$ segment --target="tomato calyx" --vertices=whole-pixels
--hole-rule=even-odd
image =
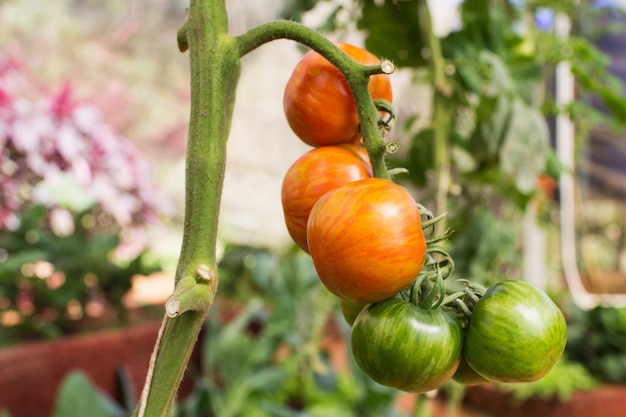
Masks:
[[[442,234],[436,234],[437,230],[436,225],[446,217],[447,213],[444,213],[438,216],[434,216],[432,212],[422,205],[418,203],[418,207],[421,215],[423,218],[422,227],[426,240],[427,245],[430,247],[435,244],[444,241],[450,237],[454,231],[448,227]],[[451,260],[452,258],[447,254],[445,255]]]
[[[464,279],[455,280],[465,286],[462,290],[448,294],[442,304],[447,307],[465,329],[469,326],[470,321],[474,307],[485,292],[485,288],[479,285]]]
[[[446,287],[444,282],[452,273],[454,269],[454,263],[450,255],[442,248],[432,246],[427,248],[426,253],[426,261],[422,269],[412,284],[400,293],[401,298],[425,310],[435,310],[442,306],[446,298]]]

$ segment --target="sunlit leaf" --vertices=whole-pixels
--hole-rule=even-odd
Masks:
[[[524,193],[529,193],[534,189],[537,176],[545,169],[548,150],[550,146],[549,141],[549,132],[545,118],[538,110],[527,105],[520,99],[516,99],[513,103],[510,122],[500,152],[502,170],[513,177],[517,188]]]
[[[362,6],[362,14],[358,22],[358,28],[366,32],[365,48],[376,55],[392,60],[397,67],[415,67],[424,63],[421,53],[423,43],[421,38],[418,19],[418,3],[414,1],[400,1],[386,0],[381,2],[372,0],[361,0]]]

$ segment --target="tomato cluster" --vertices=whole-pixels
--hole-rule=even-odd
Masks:
[[[567,337],[566,322],[560,310],[544,292],[526,282],[515,280],[505,280],[491,287],[482,294],[471,291],[475,304],[464,313],[456,309],[453,304],[435,308],[422,304],[403,293],[383,301],[364,306],[352,325],[352,346],[354,358],[364,372],[379,383],[410,392],[426,392],[438,387],[451,378],[464,385],[475,385],[491,381],[504,382],[527,382],[537,380],[546,375],[562,355]],[[463,297],[456,298],[453,293],[450,300],[463,302]]]
[[[560,310],[544,292],[522,281],[506,280],[488,289],[460,280],[461,290],[451,290],[446,283],[453,270],[452,258],[436,244],[447,236],[433,233],[438,219],[416,202],[406,189],[390,180],[374,177],[367,152],[359,144],[359,122],[353,98],[344,78],[336,68],[315,52],[308,52],[298,64],[286,88],[284,100],[286,118],[296,135],[314,148],[299,158],[288,170],[282,183],[282,201],[286,225],[291,236],[298,246],[310,254],[321,282],[340,299],[343,315],[352,327],[352,353],[359,367],[378,383],[411,392],[426,392],[437,388],[450,379],[468,385],[492,381],[509,382],[532,381],[543,377],[563,354],[567,334],[565,320]],[[369,86],[371,97],[392,100],[388,75],[374,75]],[[346,44],[338,44],[342,50],[359,62],[370,65],[380,62],[366,51]]]

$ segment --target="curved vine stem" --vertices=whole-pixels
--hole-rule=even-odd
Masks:
[[[243,56],[265,43],[280,39],[288,39],[296,41],[318,52],[339,69],[346,79],[354,97],[360,122],[361,135],[369,155],[375,177],[391,179],[385,163],[386,143],[380,133],[378,126],[380,114],[370,95],[368,87],[370,76],[383,73],[392,73],[394,69],[391,61],[383,60],[380,66],[365,66],[353,60],[332,42],[319,33],[297,22],[281,20],[267,23],[254,28],[235,38],[239,48],[239,55]]]

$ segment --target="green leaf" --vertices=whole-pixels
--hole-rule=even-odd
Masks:
[[[513,103],[511,118],[500,152],[500,158],[502,170],[513,177],[517,188],[523,193],[529,193],[534,189],[537,176],[545,169],[548,151],[550,147],[549,142],[549,132],[546,121],[538,109],[529,106],[517,97]]]
[[[292,20],[301,21],[302,15],[313,8],[318,2],[318,0],[289,0],[284,7],[280,15],[281,18],[286,19]]]
[[[484,50],[479,53],[479,61],[482,66],[486,76],[483,81],[482,92],[485,96],[494,97],[513,90],[514,82],[506,63],[497,55],[488,51]]]
[[[211,399],[215,399],[219,395],[217,390],[210,392],[205,380],[199,377],[195,382],[195,386],[193,392],[183,401],[176,404],[173,417],[195,417],[199,416],[210,415],[211,405]]]
[[[400,166],[405,166],[409,171],[409,177],[414,183],[420,186],[425,186],[428,180],[427,176],[427,172],[434,168],[433,149],[433,130],[430,126],[421,130],[412,138],[410,148],[405,161],[400,161]]]
[[[470,142],[472,153],[477,156],[483,156],[488,158],[492,158],[498,154],[512,116],[513,104],[511,97],[507,94],[498,96],[494,99],[483,99],[476,111],[478,122],[477,128]]]
[[[126,413],[112,399],[97,389],[85,374],[80,371],[74,371],[65,378],[59,390],[57,398],[57,402],[53,416],[56,417],[123,417]]]
[[[3,410],[0,410],[0,417],[11,417],[11,415],[9,411],[5,409],[1,409]]]
[[[277,392],[284,384],[288,376],[286,370],[279,367],[268,367],[257,371],[248,377],[246,381],[249,387],[250,391],[265,393]]]
[[[365,48],[376,55],[392,60],[397,67],[415,67],[425,64],[421,54],[423,43],[420,34],[418,18],[418,3],[414,1],[404,1],[400,2],[391,0],[380,1],[368,0],[361,0],[362,6],[362,14],[357,24],[358,28],[366,32]]]

